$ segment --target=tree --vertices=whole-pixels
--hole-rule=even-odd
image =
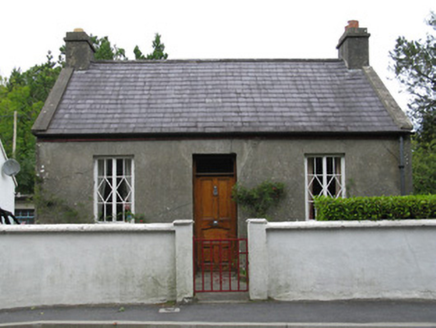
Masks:
[[[26,194],[33,194],[35,171],[35,138],[31,132],[31,128],[43,105],[60,72],[60,67],[56,65],[50,52],[48,53],[46,63],[40,65],[36,65],[23,73],[18,69],[14,69],[8,79],[4,79],[3,84],[0,88],[0,129],[3,143],[8,156],[12,157],[13,122],[14,112],[17,112],[18,119],[17,138],[17,145],[15,157],[21,166],[21,170],[17,177],[18,183],[18,187],[17,191]]]
[[[403,37],[397,38],[395,49],[389,54],[394,61],[394,70],[397,77],[411,95],[411,101],[408,106],[410,115],[416,126],[417,137],[419,141],[428,142],[436,139],[436,77],[435,73],[436,59],[436,42],[435,33],[427,35],[425,40],[414,40],[410,41]],[[432,12],[426,23],[436,32],[436,15]]]
[[[138,60],[145,60],[146,58],[140,50],[138,46],[136,45],[133,51],[135,56],[135,59]]]
[[[166,59],[168,58],[168,54],[164,52],[165,48],[164,44],[160,41],[161,35],[157,34],[156,32],[155,38],[152,44],[154,51],[146,56],[144,56],[137,45],[134,49],[135,59],[138,60],[146,60],[144,59],[153,60],[157,60]]]
[[[100,38],[91,35],[90,38],[96,50],[94,57],[97,60],[126,60],[125,51],[123,48],[119,48],[114,44],[113,48],[107,36]]]
[[[404,85],[411,96],[409,106],[409,114],[416,128],[416,134],[413,138],[412,143],[414,193],[419,194],[436,193],[436,77],[435,73],[436,59],[436,40],[434,31],[436,31],[436,15],[432,12],[426,23],[433,29],[433,34],[427,34],[426,40],[410,41],[403,37],[398,37],[395,49],[389,54],[394,61],[394,70],[396,75],[400,82]]]
[[[413,153],[412,167],[413,171],[413,182],[414,190],[415,194],[436,194],[436,139],[429,143],[420,144],[415,140],[412,141]]]

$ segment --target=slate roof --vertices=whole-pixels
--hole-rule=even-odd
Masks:
[[[396,124],[364,70],[348,70],[342,60],[327,59],[323,60],[195,60],[108,62],[92,62],[88,70],[72,71],[67,87],[62,93],[51,114],[42,114],[50,116],[48,128],[44,128],[37,122],[33,128],[36,135],[172,134],[201,133],[328,133],[397,132],[405,129]]]

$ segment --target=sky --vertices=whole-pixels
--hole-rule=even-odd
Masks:
[[[125,0],[121,1],[105,0],[76,0],[72,1],[56,0],[0,0],[0,76],[8,77],[13,68],[21,68],[22,72],[34,65],[44,63],[49,49],[56,59],[66,33],[80,27],[86,32],[100,37],[108,36],[110,41],[118,47],[125,48],[128,59],[134,59],[133,50],[137,44],[144,54],[152,52],[152,42],[156,33],[160,33],[169,59],[268,58],[337,58],[336,45],[349,20],[358,20],[361,27],[366,27],[371,35],[369,40],[370,50],[370,63],[385,83],[393,95],[403,108],[404,98],[392,71],[388,69],[390,64],[389,53],[394,47],[398,36],[414,39],[424,38],[430,30],[424,22],[430,11],[436,11],[436,0],[367,0],[363,1],[337,0],[267,0]]]

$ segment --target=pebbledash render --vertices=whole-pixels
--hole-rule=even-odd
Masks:
[[[412,190],[410,137],[412,125],[369,64],[367,28],[359,28],[357,21],[351,21],[337,44],[339,59],[158,60],[130,61],[94,61],[94,49],[87,34],[79,29],[66,35],[66,64],[32,130],[37,138],[37,169],[39,198],[43,207],[37,213],[39,222],[68,222],[68,210],[91,222],[125,222],[134,217],[137,222],[145,218],[146,222],[170,222],[181,219],[203,220],[203,224],[232,231],[229,236],[245,235],[246,213],[231,201],[231,188],[236,183],[250,187],[267,180],[285,182],[285,199],[268,214],[274,221],[311,220],[315,215],[312,204],[313,196],[321,194],[337,197],[390,195],[409,194]],[[235,224],[234,230],[228,230],[228,224]]]

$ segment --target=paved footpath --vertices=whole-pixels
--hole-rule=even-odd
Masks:
[[[29,308],[10,310],[0,310],[0,327],[115,327],[167,327],[171,328],[182,327],[286,327],[399,327],[436,327],[436,301],[336,301],[278,302],[274,301],[258,302],[207,302],[202,301],[189,304],[173,305],[169,304],[151,305],[49,307]]]

